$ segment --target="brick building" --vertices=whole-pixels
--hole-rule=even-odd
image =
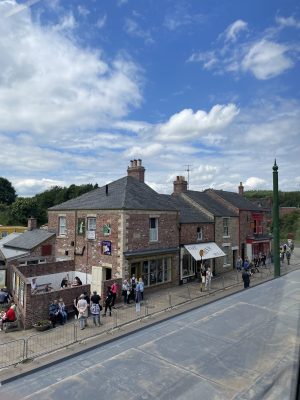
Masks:
[[[250,260],[262,253],[268,254],[271,249],[271,242],[272,238],[269,233],[268,228],[269,222],[268,211],[258,206],[243,196],[245,190],[241,182],[237,193],[227,191],[208,189],[204,191],[209,197],[223,204],[224,206],[238,214],[238,246],[240,254],[243,260],[247,256]]]
[[[229,269],[234,268],[238,253],[238,213],[232,209],[215,200],[207,195],[206,193],[198,191],[192,191],[187,189],[187,182],[184,177],[178,175],[177,179],[174,183],[173,196],[178,197],[178,196],[197,210],[202,216],[202,221],[206,221],[206,224],[209,222],[209,236],[204,236],[200,239],[204,241],[207,248],[207,241],[211,243],[211,248],[216,248],[216,253],[207,259],[206,263],[209,263],[214,274],[223,272]],[[203,230],[207,229],[207,225],[201,225]],[[198,246],[199,250],[201,246]]]
[[[179,242],[178,219],[178,212],[166,197],[157,193],[144,182],[145,169],[142,165],[141,160],[132,160],[127,171],[127,176],[76,198],[48,209],[48,229],[56,233],[57,258],[61,260],[73,259],[76,273],[83,281],[89,284],[101,294],[104,284],[107,280],[128,278],[133,274],[143,278],[146,288],[162,285],[177,284],[179,279],[178,258]]]

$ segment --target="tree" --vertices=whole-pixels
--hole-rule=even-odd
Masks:
[[[9,182],[6,178],[0,177],[0,203],[3,204],[9,205],[13,203],[16,199],[17,196],[15,190],[10,181]]]
[[[24,198],[20,197],[12,204],[10,208],[10,212],[14,222],[14,224],[18,224],[25,225],[27,224],[28,218],[32,216],[37,218],[38,216],[36,214],[38,209],[37,204],[37,202],[35,198]]]

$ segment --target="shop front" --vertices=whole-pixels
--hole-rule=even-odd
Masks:
[[[265,237],[255,238],[248,238],[247,241],[247,255],[250,260],[252,260],[259,257],[264,254],[265,254],[267,257],[270,252],[271,248],[270,242],[271,244],[271,240],[269,236]]]
[[[195,278],[199,276],[202,263],[206,268],[210,266],[212,271],[213,268],[214,259],[218,257],[224,257],[225,253],[218,247],[216,243],[212,242],[206,243],[200,243],[182,246],[180,250],[180,284],[183,284],[195,279]]]
[[[134,274],[137,279],[142,278],[144,282],[145,287],[151,287],[168,283],[175,283],[176,279],[176,263],[178,266],[178,248],[174,249],[167,249],[164,251],[159,252],[155,251],[125,252],[124,254],[128,261],[129,278]]]

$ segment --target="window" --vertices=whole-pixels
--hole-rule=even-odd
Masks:
[[[142,262],[142,278],[144,282],[145,286],[149,286],[154,285],[165,282],[169,282],[171,279],[171,258],[169,257],[167,258],[162,258],[146,260]]]
[[[87,239],[96,239],[96,217],[88,217],[87,220]]]
[[[203,229],[202,227],[198,227],[197,230],[197,240],[199,241],[203,240]]]
[[[223,218],[223,238],[224,236],[228,237],[229,236],[228,221],[229,218]]]
[[[229,262],[229,246],[223,246],[223,250],[225,254],[223,261],[224,266],[226,266]]]
[[[150,242],[157,241],[158,239],[158,219],[156,218],[150,218],[149,221],[149,238]]]
[[[59,236],[63,236],[66,235],[66,217],[59,217]]]

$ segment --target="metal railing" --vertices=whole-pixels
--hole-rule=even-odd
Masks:
[[[236,287],[237,291],[243,287],[241,272],[225,274],[213,278],[210,287],[205,288],[203,283],[201,292],[201,282],[196,282],[180,286],[175,286],[170,290],[166,290],[163,294],[158,293],[141,302],[139,310],[134,303],[129,305],[118,305],[118,308],[112,310],[112,317],[108,313],[106,317],[101,314],[101,323],[100,327],[94,327],[92,318],[88,318],[88,324],[87,329],[80,330],[78,320],[44,332],[33,334],[26,338],[6,342],[0,344],[0,369],[27,361],[38,357],[67,347],[94,337],[111,333],[127,325],[139,322],[145,322],[159,314],[166,312],[170,313],[171,311],[184,305],[201,299],[223,290]],[[273,278],[272,268],[268,265],[264,268],[260,267],[259,271],[251,276],[251,286],[255,285]],[[282,276],[287,273],[300,267],[299,263],[294,262],[289,265],[283,264],[281,268]]]

